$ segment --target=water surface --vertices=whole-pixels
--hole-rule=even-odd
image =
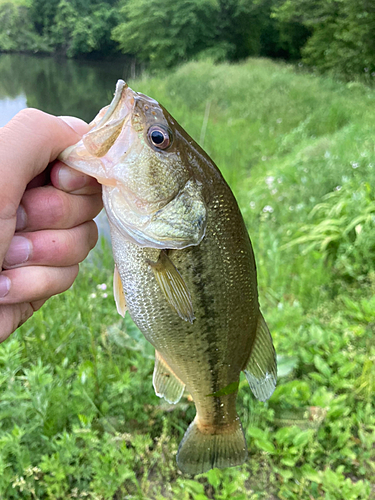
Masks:
[[[69,60],[62,58],[32,56],[20,54],[0,54],[0,127],[5,125],[17,112],[26,107],[33,107],[55,115],[73,115],[88,121],[92,119],[100,108],[107,104],[112,98],[117,80],[121,78],[127,81],[140,73],[140,68],[134,61],[125,59],[106,61]]]

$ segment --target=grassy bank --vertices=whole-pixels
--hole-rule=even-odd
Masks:
[[[164,499],[198,500],[211,499],[351,500],[375,498],[375,363],[375,298],[375,218],[375,92],[357,84],[346,84],[297,73],[291,67],[264,60],[250,60],[244,64],[212,66],[208,63],[191,63],[163,77],[130,82],[133,88],[157,98],[211,155],[230,184],[241,206],[256,254],[262,310],[272,332],[279,358],[279,384],[273,396],[266,404],[255,401],[245,381],[241,381],[238,408],[247,438],[250,458],[244,467],[213,471],[193,479],[182,475],[176,468],[175,455],[179,441],[194,415],[194,406],[186,397],[174,407],[156,397],[152,388],[153,351],[127,316],[124,322],[116,313],[111,289],[112,257],[104,241],[91,255],[72,290],[55,298],[0,347],[1,380],[0,389],[0,496],[9,499],[57,499],[78,498],[101,499]]]

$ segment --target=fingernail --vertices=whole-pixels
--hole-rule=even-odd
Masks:
[[[31,254],[32,246],[30,240],[22,236],[15,235],[12,239],[9,247],[4,259],[3,267],[8,268],[16,266],[26,262],[29,258]]]
[[[76,117],[70,116],[59,116],[60,120],[61,119],[74,130],[77,134],[81,136],[86,133],[90,130],[90,128],[88,124],[82,120]]]
[[[8,293],[10,289],[11,285],[11,280],[7,277],[3,275],[0,275],[0,298],[1,298],[5,297]]]
[[[26,228],[27,222],[27,216],[25,211],[22,205],[20,205],[17,210],[16,217],[16,231],[21,231]]]
[[[77,190],[82,188],[86,186],[89,181],[89,177],[66,166],[61,166],[58,172],[58,177],[59,187],[63,190],[69,192]]]

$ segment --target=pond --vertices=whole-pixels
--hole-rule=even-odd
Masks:
[[[17,112],[26,107],[33,107],[55,115],[73,115],[88,121],[92,119],[100,108],[107,104],[112,98],[116,82],[120,78],[128,80],[139,75],[141,68],[133,59],[95,61],[83,60],[70,60],[63,58],[43,57],[20,54],[0,54],[0,126],[4,126]]]

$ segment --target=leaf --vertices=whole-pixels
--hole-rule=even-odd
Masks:
[[[275,452],[275,448],[273,444],[269,441],[256,439],[255,442],[256,446],[261,449],[269,453],[273,453]]]
[[[247,430],[247,434],[252,437],[255,438],[262,440],[266,440],[267,438],[267,433],[264,431],[256,427],[249,427]]]
[[[298,363],[298,358],[296,357],[291,357],[278,355],[277,358],[277,374],[278,378],[286,377],[288,375],[297,367]]]
[[[216,489],[218,488],[221,483],[221,472],[217,469],[212,469],[208,472],[207,473],[207,477],[208,483]]]
[[[313,481],[317,483],[321,483],[321,477],[319,472],[314,469],[308,464],[304,464],[301,468],[302,473],[304,478],[308,479],[309,481]]]
[[[311,431],[309,430],[305,430],[307,431],[303,431],[296,435],[293,440],[293,444],[298,447],[302,447],[307,445],[309,441],[311,436]]]
[[[237,391],[238,390],[239,382],[239,381],[228,384],[226,387],[225,387],[211,394],[206,395],[206,397],[219,397],[231,394]]]
[[[320,371],[325,377],[330,378],[331,374],[332,374],[331,370],[329,366],[320,356],[316,355],[314,357],[314,364],[318,371]]]

